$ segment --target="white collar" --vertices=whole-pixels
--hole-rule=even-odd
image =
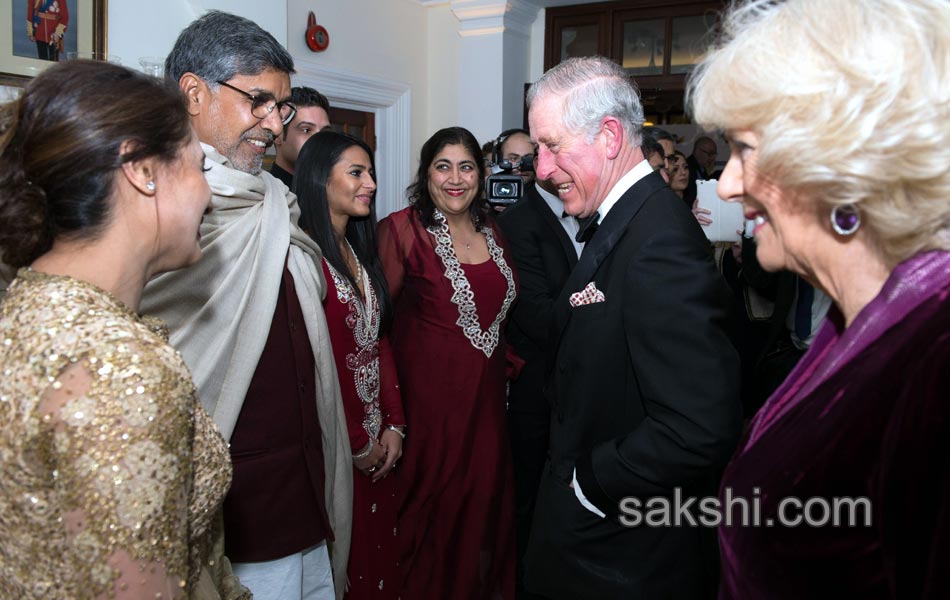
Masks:
[[[641,179],[652,173],[654,169],[650,165],[647,160],[644,159],[617,181],[598,208],[599,215],[598,225],[602,223],[607,214],[628,189],[634,185]]]

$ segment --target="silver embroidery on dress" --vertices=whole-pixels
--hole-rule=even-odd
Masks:
[[[482,226],[479,231],[485,234],[489,253],[507,282],[507,291],[501,309],[487,331],[481,329],[474,299],[474,295],[463,269],[455,253],[447,221],[443,213],[436,207],[433,214],[437,224],[426,229],[436,238],[435,252],[441,259],[445,268],[445,277],[450,280],[454,291],[450,301],[458,306],[459,317],[456,322],[474,347],[490,357],[498,344],[500,326],[516,296],[515,282],[512,271],[504,259],[502,248],[495,242],[491,228]]]
[[[357,346],[356,352],[346,354],[346,367],[353,372],[356,391],[358,396],[364,404],[363,428],[371,439],[378,440],[382,424],[382,417],[379,404],[380,385],[378,339],[380,320],[380,311],[376,295],[365,268],[359,268],[365,296],[363,303],[347,279],[341,276],[328,261],[327,265],[334,283],[338,300],[349,308],[345,323],[352,332]]]

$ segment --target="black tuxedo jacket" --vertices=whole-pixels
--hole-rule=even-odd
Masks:
[[[618,518],[622,499],[635,496],[644,505],[652,497],[671,498],[678,487],[682,496],[716,496],[719,474],[738,443],[742,422],[738,357],[725,331],[731,296],[708,251],[708,242],[694,218],[656,172],[632,185],[601,222],[555,304],[553,382],[548,388],[553,410],[549,462],[541,484],[527,557],[527,587],[551,598],[645,599],[714,597],[718,557],[714,529],[698,527],[625,527]],[[593,280],[606,301],[572,308],[568,298]],[[569,486],[574,470],[584,495],[608,517],[602,519],[582,506]]]
[[[517,354],[527,362],[519,378],[512,383],[509,398],[510,405],[520,402],[541,403],[546,410],[547,402],[540,396],[545,374],[545,353],[550,349],[554,304],[577,260],[575,248],[558,219],[532,184],[526,191],[524,198],[504,211],[497,220],[508,240],[519,276],[519,296],[506,329],[506,338],[514,347]]]

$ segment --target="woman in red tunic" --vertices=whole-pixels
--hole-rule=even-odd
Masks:
[[[323,249],[323,272],[328,286],[324,305],[347,420],[354,463],[354,500],[352,546],[349,560],[347,598],[354,600],[400,597],[396,546],[397,478],[391,476],[402,453],[405,423],[391,351],[385,333],[391,314],[389,295],[376,250],[374,201],[376,186],[372,150],[357,138],[331,131],[321,131],[308,140],[298,156],[295,189],[301,209],[300,224]]]
[[[417,178],[408,191],[413,205],[382,220],[379,226],[380,255],[394,304],[392,342],[400,383],[405,397],[411,459],[399,468],[405,492],[400,511],[401,568],[406,576],[403,598],[495,599],[513,597],[515,553],[513,479],[505,416],[506,358],[502,332],[505,320],[517,291],[511,258],[482,198],[483,167],[478,143],[469,131],[456,127],[439,131],[423,145]]]

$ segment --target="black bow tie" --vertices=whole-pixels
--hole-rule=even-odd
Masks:
[[[575,238],[578,243],[587,243],[592,237],[599,226],[598,221],[600,216],[598,212],[596,212],[586,218],[582,219],[578,219],[579,226],[579,230]]]

